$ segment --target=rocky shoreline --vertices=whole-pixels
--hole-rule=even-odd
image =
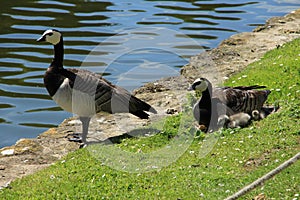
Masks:
[[[125,114],[108,115],[101,113],[94,117],[90,126],[89,140],[94,141],[105,140],[128,132],[138,125],[142,126],[154,120],[158,120],[167,115],[180,112],[182,103],[186,97],[188,84],[192,82],[195,78],[202,77],[208,78],[215,84],[221,84],[223,80],[231,75],[240,71],[245,68],[248,64],[258,60],[268,51],[279,47],[285,43],[294,39],[300,37],[300,9],[282,17],[275,17],[268,20],[265,25],[257,27],[251,32],[240,33],[232,36],[221,43],[218,47],[195,56],[191,58],[190,63],[181,69],[181,75],[177,77],[170,77],[151,83],[149,83],[134,91],[134,94],[152,105],[158,110],[158,115],[152,116],[148,121],[137,119],[136,117]],[[7,186],[9,182],[26,175],[33,173],[50,165],[70,152],[74,151],[79,148],[79,143],[69,142],[67,136],[72,133],[81,132],[81,126],[78,120],[74,118],[67,119],[56,128],[52,128],[41,134],[37,138],[31,139],[21,139],[15,145],[0,149],[0,188]]]

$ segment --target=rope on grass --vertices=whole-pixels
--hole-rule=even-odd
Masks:
[[[231,196],[228,197],[224,200],[234,200],[244,195],[258,186],[263,184],[266,180],[268,180],[274,176],[279,173],[284,169],[295,163],[296,161],[300,159],[300,152],[297,153],[297,154],[274,169],[263,176],[259,178],[250,184],[246,186]]]

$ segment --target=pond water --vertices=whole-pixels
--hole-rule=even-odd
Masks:
[[[52,101],[43,85],[43,75],[53,56],[52,46],[47,44],[40,44],[35,41],[46,29],[53,28],[63,31],[65,44],[65,67],[83,67],[96,72],[103,73],[107,79],[130,90],[140,86],[146,82],[173,75],[177,75],[181,66],[187,63],[190,56],[200,53],[204,49],[210,49],[216,47],[221,41],[238,32],[250,31],[260,24],[264,24],[265,20],[273,16],[281,16],[300,7],[299,0],[275,0],[257,1],[237,0],[233,1],[221,0],[186,1],[128,0],[86,1],[78,0],[52,0],[30,1],[16,0],[1,2],[0,44],[1,48],[0,57],[0,147],[11,145],[21,138],[32,138],[51,127],[56,127],[61,121],[73,115],[63,111]]]

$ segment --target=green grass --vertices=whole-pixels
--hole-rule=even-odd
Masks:
[[[295,154],[300,151],[300,132],[299,128],[300,110],[300,56],[299,52],[300,38],[279,48],[269,52],[259,61],[250,65],[246,70],[231,77],[225,85],[249,85],[256,84],[265,85],[273,91],[268,99],[269,104],[279,103],[281,109],[276,113],[243,129],[233,129],[222,130],[209,136],[217,139],[213,149],[205,155],[206,148],[201,148],[202,145],[207,145],[210,140],[207,135],[196,131],[190,124],[191,117],[183,114],[166,119],[162,131],[154,135],[143,137],[130,138],[121,140],[119,144],[95,146],[79,150],[70,154],[50,167],[37,173],[12,182],[11,187],[0,191],[0,199],[223,199],[265,174]],[[300,191],[300,161],[277,175],[262,186],[247,194],[241,199],[250,199],[263,192],[268,199],[299,199]],[[176,150],[182,150],[180,145],[175,142],[178,137],[188,144],[183,154],[178,156],[171,154]],[[171,162],[163,168],[155,168],[165,163],[154,163],[160,158]],[[154,156],[147,160],[147,155]],[[133,163],[125,163],[129,160]]]

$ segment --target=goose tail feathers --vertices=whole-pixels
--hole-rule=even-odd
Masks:
[[[148,119],[150,115],[145,112],[150,112],[156,114],[157,114],[157,112],[152,106],[145,102],[139,99],[134,96],[131,96],[129,104],[129,112],[134,115],[142,119]]]

